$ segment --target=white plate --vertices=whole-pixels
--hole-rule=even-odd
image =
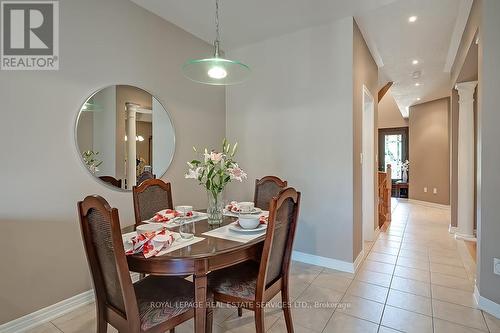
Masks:
[[[136,234],[131,234],[127,235],[123,235],[122,238],[124,246],[124,248],[125,252],[130,251],[134,248],[133,247],[132,238],[136,236]]]
[[[122,239],[124,244],[129,243],[127,244],[132,244],[132,238],[138,235],[137,234],[136,232],[132,233],[126,235],[122,235]]]
[[[143,222],[147,223],[158,223],[168,225],[174,222],[178,222],[176,221],[181,217],[175,217],[170,220],[166,222],[158,222],[156,221],[152,218]],[[187,218],[187,220],[197,217],[202,213],[194,211],[193,210],[193,215]]]
[[[245,214],[258,214],[262,213],[262,209],[255,207],[252,211],[243,213],[244,212],[236,212],[225,209],[225,210],[227,213],[231,213],[236,215],[240,214],[244,215]]]
[[[238,223],[239,222],[234,222],[236,223],[232,223],[229,227],[229,229],[237,232],[246,233],[258,232],[263,231],[267,229],[267,224],[259,224],[259,226],[254,229],[245,229],[241,227]]]

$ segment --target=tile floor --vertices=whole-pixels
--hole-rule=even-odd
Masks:
[[[467,332],[500,332],[500,320],[477,309],[472,295],[475,266],[463,243],[455,241],[448,233],[449,215],[448,210],[402,201],[393,204],[393,220],[390,226],[381,231],[376,241],[365,243],[365,258],[355,275],[297,262],[293,263],[291,274],[291,294],[296,303],[293,313],[295,332],[327,333],[334,332],[420,332],[452,333]],[[95,332],[94,304],[90,304],[34,329],[29,333],[86,333]],[[244,311],[243,317],[239,319],[234,308],[220,308],[216,310],[214,332],[242,333],[255,332],[251,311]],[[281,312],[278,308],[269,307],[266,312],[266,330],[271,333],[287,332]],[[193,332],[192,321],[175,328],[177,333]],[[107,332],[117,332],[110,327]]]

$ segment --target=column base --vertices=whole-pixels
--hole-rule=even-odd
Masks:
[[[473,242],[477,242],[477,238],[472,234],[473,235],[458,233],[460,232],[455,232],[455,239],[460,240],[464,240]]]
[[[450,223],[449,228],[449,232],[450,234],[454,234],[456,232],[457,228],[458,227],[452,226]]]

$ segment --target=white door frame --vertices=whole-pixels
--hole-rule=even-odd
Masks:
[[[363,241],[370,241],[374,240],[375,232],[375,216],[376,212],[375,205],[375,116],[375,100],[365,85],[363,85],[362,98],[362,155],[361,159],[362,165],[362,237]]]

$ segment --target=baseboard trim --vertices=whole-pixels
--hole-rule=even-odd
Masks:
[[[309,264],[337,270],[350,273],[355,273],[360,264],[362,260],[364,255],[363,249],[361,252],[353,263],[336,259],[319,256],[297,251],[292,251],[292,260],[293,260]]]
[[[458,227],[452,226],[450,223],[449,228],[449,232],[450,234],[454,234],[456,232],[457,228]]]
[[[89,290],[69,298],[52,305],[46,307],[4,324],[0,325],[0,333],[13,333],[22,332],[52,320],[85,305],[92,303],[94,300],[94,295],[93,290]]]
[[[477,238],[473,235],[464,234],[457,232],[456,231],[454,236],[456,240],[463,240],[473,242],[477,242]]]
[[[408,202],[417,204],[430,207],[449,210],[451,209],[451,206],[449,205],[440,204],[436,203],[419,200],[413,199],[406,199]],[[400,198],[399,200],[401,200]]]
[[[0,325],[0,333],[20,333],[48,322],[88,304],[94,302],[95,296],[93,290],[89,290],[69,298],[21,317],[6,323]],[[132,281],[135,282],[139,280],[139,273],[131,273]]]
[[[474,297],[476,302],[481,310],[485,311],[494,316],[497,318],[500,318],[500,304],[497,303],[492,301],[491,300],[480,295],[479,291],[477,287],[478,286],[474,286]]]

